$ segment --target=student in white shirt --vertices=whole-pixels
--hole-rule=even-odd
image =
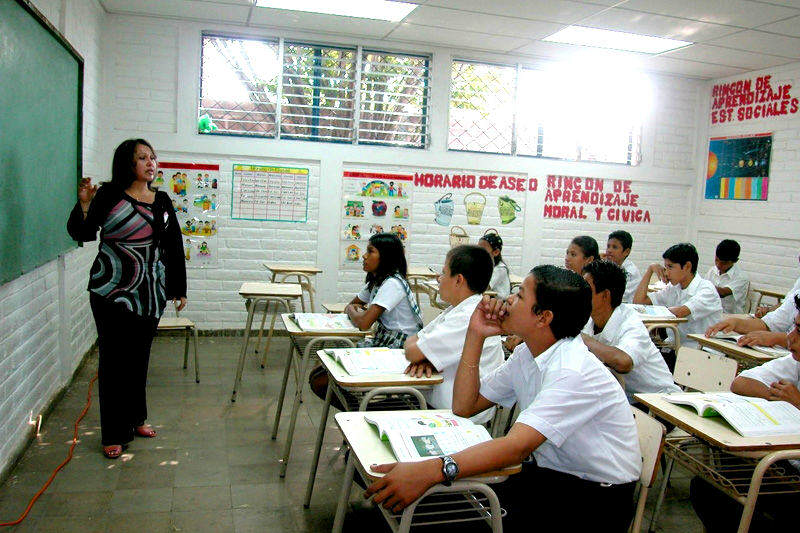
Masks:
[[[448,251],[443,270],[438,280],[440,298],[451,305],[418,333],[409,337],[405,343],[405,355],[410,363],[407,373],[418,376],[427,375],[437,371],[443,374],[444,381],[440,384],[423,391],[430,409],[448,409],[452,407],[453,386],[470,319],[488,285],[492,270],[491,258],[481,247],[473,245],[461,245]],[[499,366],[504,360],[500,337],[489,337],[484,344],[480,360],[480,375],[486,375]],[[493,410],[488,410],[472,418],[473,422],[486,423],[493,417]]]
[[[508,407],[517,402],[521,414],[506,436],[474,446],[448,457],[419,462],[372,465],[371,470],[387,474],[369,487],[365,495],[397,513],[437,483],[487,472],[524,461],[522,473],[511,476],[505,483],[493,486],[508,513],[504,520],[504,531],[529,531],[545,512],[565,531],[593,531],[601,522],[603,531],[626,531],[633,514],[633,492],[642,467],[635,422],[623,391],[608,369],[588,351],[579,334],[591,311],[590,287],[579,275],[551,265],[535,267],[517,292],[504,301],[485,297],[472,315],[455,381],[452,412],[461,416],[472,416],[498,403]],[[505,332],[524,338],[509,360],[487,376],[479,377],[480,358],[485,340]]]
[[[600,258],[598,243],[592,236],[576,236],[570,243],[565,253],[565,260],[564,267],[569,270],[581,274],[584,266],[589,263]]]
[[[715,287],[720,297],[724,313],[733,314],[744,314],[748,296],[749,280],[745,272],[736,264],[739,260],[740,246],[735,240],[725,239],[717,245],[715,255],[714,266],[710,268],[707,274],[707,278]]]
[[[800,313],[800,295],[790,299],[794,310],[794,319],[786,344],[791,354],[741,372],[732,383],[731,391],[740,395],[763,398],[773,401],[785,401],[800,409]],[[706,531],[710,533],[736,532],[742,513],[742,505],[717,489],[701,478],[695,476],[690,483],[690,501],[704,525]],[[797,531],[797,515],[796,510],[800,504],[800,494],[788,493],[771,495],[757,500],[750,531]],[[788,470],[800,470],[798,461],[792,460],[785,463],[778,463]]]
[[[681,392],[673,380],[663,356],[653,343],[639,315],[630,306],[620,304],[625,286],[625,272],[617,265],[609,261],[596,261],[584,267],[584,277],[592,290],[592,309],[591,316],[583,331],[583,340],[591,352],[606,365],[624,376],[624,389],[629,402],[634,403],[633,395],[637,393],[662,393]]]
[[[508,267],[504,262],[501,255],[503,244],[502,238],[496,233],[488,233],[479,239],[478,245],[485,249],[492,257],[494,266],[491,278],[487,289],[494,292],[501,298],[507,298],[511,291],[510,274]]]
[[[719,296],[714,286],[708,281],[696,274],[698,255],[696,248],[690,243],[680,243],[670,247],[663,253],[664,265],[655,263],[650,265],[637,288],[633,303],[665,306],[679,318],[688,318],[687,322],[678,324],[681,346],[697,347],[697,343],[688,339],[687,335],[691,333],[702,333],[721,319],[722,308]],[[670,283],[667,287],[659,291],[648,294],[647,290],[649,281],[654,272],[661,280]]]
[[[627,275],[626,285],[622,300],[623,303],[632,303],[636,289],[640,282],[642,277],[640,271],[629,257],[632,248],[633,240],[632,236],[626,231],[622,230],[618,230],[611,233],[608,237],[605,258],[610,261],[623,268]]]

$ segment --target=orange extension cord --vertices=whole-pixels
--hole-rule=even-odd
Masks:
[[[74,425],[73,439],[66,458],[52,473],[46,482],[30,501],[22,514],[15,521],[0,523],[0,527],[5,526],[13,526],[22,522],[26,517],[39,497],[42,495],[52,482],[59,471],[72,459],[74,450],[78,439],[78,428],[79,424],[89,410],[91,404],[93,383],[99,378],[96,373],[90,382],[87,394],[87,402],[83,410]]]

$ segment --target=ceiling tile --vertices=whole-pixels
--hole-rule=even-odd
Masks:
[[[564,24],[492,15],[482,15],[453,9],[424,6],[420,6],[407,16],[403,21],[407,23],[448,28],[457,30],[472,31],[533,39],[539,39],[553,34],[566,26]]]
[[[655,56],[644,59],[642,63],[642,68],[649,71],[659,72],[709,79],[719,78],[741,74],[747,71],[746,69],[678,59],[664,56]]]
[[[796,17],[793,17],[782,21],[769,24],[759,27],[758,30],[763,31],[796,37],[800,37],[800,16]]]
[[[695,42],[704,41],[726,35],[739,30],[733,27],[707,23],[679,18],[615,8],[581,21],[580,25],[589,27],[628,32],[665,38],[684,40]]]
[[[339,16],[259,7],[254,10],[249,24],[256,26],[262,26],[309,30],[350,36],[373,37],[382,37],[391,31],[398,24],[393,22]]]
[[[492,51],[499,51],[506,52],[526,44],[527,40],[515,37],[508,37],[464,31],[402,23],[388,36],[387,40],[409,41],[419,43],[427,43],[458,48],[465,48]]]
[[[797,59],[800,58],[800,38],[779,35],[754,30],[750,30],[711,40],[707,43],[722,46],[761,53],[793,58]]]
[[[756,70],[793,62],[794,60],[767,55],[703,44],[696,44],[691,46],[663,54],[661,56],[666,57],[705,62],[718,65],[742,68],[750,70]]]
[[[767,0],[763,1],[757,0],[750,0],[759,3],[773,4],[800,9],[800,0]]]
[[[250,9],[249,5],[241,5],[216,3],[187,0],[172,0],[168,1],[156,0],[103,0],[103,7],[110,13],[119,13],[181,18],[191,20],[197,20],[242,23],[246,22]]]
[[[430,6],[445,7],[478,13],[490,14],[570,24],[600,12],[608,7],[600,5],[583,3],[566,0],[509,0],[492,2],[485,0],[429,0],[426,5]]]
[[[764,24],[777,21],[798,14],[797,10],[785,7],[740,0],[629,0],[623,5],[627,9],[636,10],[714,23],[731,25],[751,28]]]
[[[579,63],[594,62],[625,63],[634,68],[638,66],[642,58],[650,56],[640,53],[611,50],[559,43],[537,41],[514,50],[514,52],[539,58],[550,59],[565,62],[574,62]]]

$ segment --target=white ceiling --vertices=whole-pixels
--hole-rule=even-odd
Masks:
[[[645,70],[702,78],[716,78],[800,61],[800,0],[419,0],[406,0],[420,5],[401,22],[395,23],[255,7],[252,0],[98,0],[108,13],[144,15],[247,26],[306,31],[346,37],[358,42],[358,38],[391,42],[412,43],[424,51],[424,45],[434,45],[466,50],[502,53],[563,61],[578,58],[616,57],[632,61]],[[571,24],[692,41],[692,46],[655,56],[642,54],[605,52],[587,48],[540,41],[545,37]]]

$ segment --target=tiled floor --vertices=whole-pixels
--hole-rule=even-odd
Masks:
[[[60,473],[20,526],[3,529],[10,532],[163,532],[330,531],[345,463],[338,451],[342,440],[330,420],[311,508],[304,511],[302,503],[322,402],[312,397],[302,404],[286,479],[280,480],[278,458],[282,451],[290,407],[285,407],[277,442],[269,439],[287,342],[284,337],[274,342],[267,369],[262,370],[254,357],[248,357],[242,385],[236,404],[230,404],[230,394],[241,338],[201,337],[201,384],[194,384],[193,369],[181,370],[182,339],[163,337],[154,342],[148,384],[149,420],[159,432],[156,439],[136,439],[121,459],[112,462],[100,454],[99,417],[95,385],[92,407],[80,427],[80,440],[73,459]],[[96,369],[96,358],[91,359],[44,424],[39,440],[31,445],[0,491],[0,523],[16,519],[33,495],[67,454],[74,422],[85,404],[88,383]],[[688,502],[688,478],[676,468],[658,531],[686,533],[703,530]],[[379,513],[354,490],[344,530],[388,532]],[[646,516],[656,494],[652,492]]]

